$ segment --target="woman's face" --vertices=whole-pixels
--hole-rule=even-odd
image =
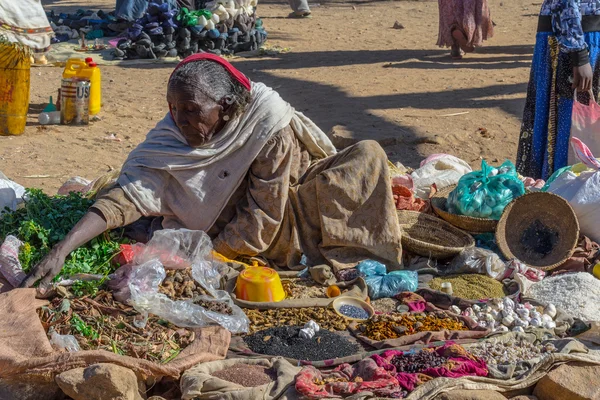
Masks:
[[[225,124],[222,118],[223,112],[223,107],[208,97],[198,90],[194,90],[193,85],[187,86],[175,84],[169,86],[167,94],[167,100],[175,122],[185,138],[189,146],[194,147],[200,147],[210,140],[213,136],[221,130]]]

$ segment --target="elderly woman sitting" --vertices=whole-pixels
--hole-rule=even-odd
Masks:
[[[263,84],[252,82],[222,58],[208,54],[197,54],[182,61],[170,77],[167,96],[170,111],[128,157],[115,186],[99,196],[90,210],[73,229],[32,272],[23,285],[30,286],[40,279],[45,286],[60,271],[66,256],[75,249],[106,230],[128,225],[144,216],[162,217],[162,228],[184,228],[207,231],[216,251],[229,258],[259,256],[280,267],[296,267],[304,254],[312,265],[328,264],[337,269],[352,267],[365,258],[379,260],[394,270],[401,265],[401,232],[397,219],[389,180],[386,154],[376,142],[364,141],[337,153],[329,139],[313,122],[295,110],[274,91]]]

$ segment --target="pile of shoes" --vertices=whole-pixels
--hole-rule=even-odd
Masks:
[[[128,24],[119,23],[113,12],[107,13],[101,10],[95,12],[91,10],[79,10],[73,14],[61,13],[57,14],[53,11],[47,12],[46,14],[55,34],[53,39],[53,43],[63,42],[78,38],[83,34],[89,40],[105,37],[113,37],[127,29]]]

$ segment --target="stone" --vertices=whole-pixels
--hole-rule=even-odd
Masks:
[[[528,395],[521,395],[519,396],[518,396],[510,398],[510,400],[539,400],[536,396]]]
[[[102,400],[106,399],[119,400],[143,400],[139,392],[139,384],[136,376],[134,372],[127,368],[111,364],[102,363],[92,365],[86,368],[78,368],[67,371],[57,376],[55,380],[64,393],[74,400]]]
[[[2,400],[6,399],[33,400],[60,400],[64,398],[64,396],[60,388],[53,382],[42,382],[30,381],[26,382],[22,381],[15,381],[0,379],[0,399]]]
[[[532,394],[543,400],[561,400],[565,399],[574,400],[600,400],[600,384],[598,384],[598,378],[600,375],[600,365],[591,365],[583,363],[569,363],[561,366],[551,371],[538,382]]]
[[[444,393],[438,395],[434,400],[506,400],[506,397],[501,394],[501,393],[489,390],[452,390],[452,391]]]

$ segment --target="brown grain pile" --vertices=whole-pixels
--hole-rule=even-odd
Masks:
[[[286,299],[318,298],[327,298],[326,291],[327,287],[320,285],[311,279],[297,278],[290,279],[282,279],[282,285],[286,294]]]
[[[246,387],[254,387],[268,384],[272,382],[276,379],[276,374],[271,369],[264,366],[240,363],[212,373],[211,376]]]
[[[166,295],[170,298],[174,300],[190,299],[198,296],[207,294],[205,290],[193,278],[191,272],[191,268],[180,270],[174,270],[172,269],[166,270],[166,277],[159,287],[159,292]]]

